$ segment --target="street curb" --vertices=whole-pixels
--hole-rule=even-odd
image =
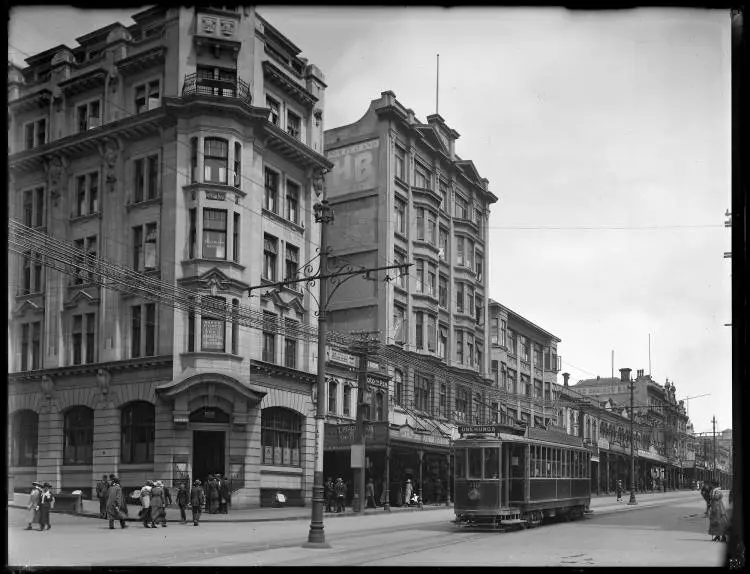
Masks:
[[[425,511],[443,509],[452,509],[452,506],[426,506],[422,508],[417,507],[411,508],[399,508],[390,512],[386,512],[381,509],[380,512],[376,512],[356,513],[352,511],[344,513],[324,513],[324,519],[333,518],[345,518],[384,515],[390,515],[394,513],[412,512],[421,510]],[[216,520],[203,516],[200,523],[239,523],[262,522],[292,521],[297,520],[310,520],[311,514],[296,516],[272,517],[240,518],[235,518],[224,520]],[[77,513],[70,511],[60,511],[52,510],[52,514],[64,514],[74,516],[104,520],[96,513],[87,512]],[[26,506],[9,502],[8,508],[16,508],[26,510]],[[136,517],[128,516],[124,519],[128,522],[142,522]],[[171,520],[170,523],[179,523],[182,521],[176,520]]]

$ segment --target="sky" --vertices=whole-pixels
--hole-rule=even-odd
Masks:
[[[464,159],[471,159],[499,201],[490,207],[489,296],[560,338],[562,366],[573,382],[598,375],[608,377],[622,368],[643,369],[659,382],[675,382],[678,399],[696,397],[686,402],[696,432],[711,432],[713,415],[719,431],[731,427],[731,262],[722,255],[731,249],[731,230],[724,226],[725,212],[731,208],[730,153],[731,122],[730,23],[728,10],[640,8],[634,10],[571,12],[556,8],[379,8],[260,6],[258,11],[302,50],[302,54],[323,71],[327,81],[325,120],[328,129],[357,121],[382,91],[390,90],[423,121],[437,111],[460,135],[455,151]],[[135,10],[85,10],[58,6],[12,8],[9,26],[9,60],[24,66],[23,58],[61,44],[76,46],[74,38],[118,20],[129,26]],[[436,64],[439,53],[439,106],[436,110]]]

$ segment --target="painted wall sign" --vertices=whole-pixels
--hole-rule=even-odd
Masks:
[[[331,173],[331,177],[328,181],[328,195],[335,195],[375,188],[377,181],[377,173],[379,138],[329,151],[326,156],[334,165]]]

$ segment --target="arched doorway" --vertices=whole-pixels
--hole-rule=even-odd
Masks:
[[[199,479],[204,483],[209,475],[219,473],[226,476],[226,458],[227,434],[229,429],[230,417],[228,413],[217,407],[202,407],[191,412],[189,420],[193,436],[192,460],[193,480]]]

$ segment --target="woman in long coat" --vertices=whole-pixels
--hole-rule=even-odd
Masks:
[[[42,531],[46,528],[47,530],[51,529],[50,518],[50,512],[52,508],[54,508],[55,499],[51,489],[51,483],[45,482],[43,486],[43,490],[41,494],[39,508],[39,513],[40,531]]]
[[[156,529],[156,524],[161,523],[162,527],[167,527],[165,512],[164,487],[161,481],[157,481],[151,491],[151,498],[150,500],[152,516],[151,521],[152,519],[151,527]]]
[[[27,506],[27,521],[28,525],[25,530],[32,530],[32,523],[39,523],[39,507],[41,496],[41,484],[37,482],[33,482],[28,505]]]
[[[712,541],[726,541],[726,537],[728,529],[728,520],[726,507],[724,503],[722,491],[717,486],[712,490],[710,498],[709,523],[709,528],[708,533],[713,536]]]
[[[217,481],[213,475],[209,478],[208,487],[208,491],[209,513],[214,514],[218,512],[219,504],[219,489]]]
[[[151,508],[151,494],[153,483],[151,480],[146,480],[144,485],[141,489],[140,496],[142,508],[139,515],[143,520],[143,526],[150,529],[152,521]]]

